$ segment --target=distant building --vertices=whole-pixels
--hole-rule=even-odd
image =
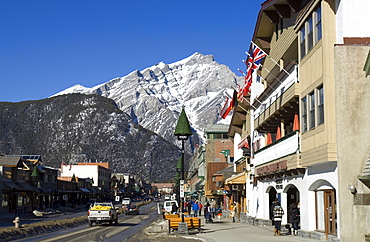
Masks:
[[[153,189],[156,189],[153,187],[156,187],[158,192],[161,193],[173,193],[175,184],[173,183],[153,183],[151,184]]]
[[[64,164],[61,165],[61,177],[68,177],[73,178],[71,177],[76,176],[82,178],[91,178],[93,182],[92,184],[93,186],[102,187],[109,187],[110,185],[111,175],[111,171],[109,168],[109,163],[107,162],[78,162],[80,163],[70,165]]]

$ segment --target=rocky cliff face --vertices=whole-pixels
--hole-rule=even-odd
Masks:
[[[0,152],[8,154],[36,154],[41,155],[45,165],[59,167],[62,162],[71,163],[79,161],[109,161],[113,172],[129,172],[146,180],[167,181],[175,176],[174,168],[180,153],[178,148],[153,132],[144,128],[132,121],[131,117],[120,110],[113,100],[97,95],[69,94],[42,100],[13,103],[4,102],[0,103]]]
[[[194,134],[190,142],[194,144],[202,142],[204,129],[207,124],[214,124],[220,121],[219,112],[223,106],[225,92],[233,87],[242,82],[242,77],[238,77],[226,66],[215,62],[213,55],[204,55],[196,53],[191,56],[180,61],[170,64],[161,63],[145,69],[141,71],[137,70],[123,77],[117,78],[92,88],[87,88],[77,85],[61,92],[55,95],[70,93],[92,93],[101,95],[112,99],[116,102],[120,109],[127,113],[136,123],[160,135],[170,142],[175,143],[175,138],[173,134],[176,123],[182,107],[184,105],[189,120],[194,131]]]

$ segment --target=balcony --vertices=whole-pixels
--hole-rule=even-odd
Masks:
[[[299,106],[298,73],[298,69],[296,65],[291,64],[288,69],[289,75],[283,72],[264,90],[254,102],[253,106],[257,107],[256,108],[253,115],[254,125],[259,132],[276,132],[276,128],[281,124],[282,120],[287,125],[291,122],[293,122],[294,115],[299,112]],[[287,133],[292,130],[287,130]]]
[[[255,166],[260,166],[290,155],[296,154],[300,150],[299,141],[299,137],[300,135],[298,131],[294,131],[264,147],[260,149],[254,153],[253,164]],[[293,166],[297,166],[296,162],[293,161]],[[288,165],[289,167],[289,162]]]

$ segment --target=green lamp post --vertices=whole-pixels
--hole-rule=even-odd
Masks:
[[[184,224],[184,205],[185,201],[184,188],[184,152],[185,154],[184,147],[184,141],[188,139],[188,137],[192,135],[188,119],[187,118],[184,107],[183,105],[181,113],[179,117],[178,122],[175,129],[174,135],[182,142],[181,166],[181,170],[180,191],[180,196],[182,203],[181,202],[182,221]]]

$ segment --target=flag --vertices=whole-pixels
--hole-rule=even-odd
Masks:
[[[229,101],[229,97],[226,97],[227,99],[220,113],[222,119],[225,119],[230,112],[232,109],[233,111],[233,109],[237,102],[237,92],[234,90],[233,96],[230,102]]]
[[[229,97],[226,97],[226,100],[224,105],[222,109],[221,110],[220,115],[223,119],[226,118],[226,117],[228,114],[229,101]]]
[[[252,83],[252,73],[259,68],[261,61],[262,63],[263,58],[267,56],[267,55],[262,49],[258,47],[255,43],[251,42],[251,44],[248,54],[247,52],[248,57],[246,61],[245,60],[246,68],[247,72],[245,76],[245,85],[243,91],[243,95],[245,96],[250,92],[250,88]]]

